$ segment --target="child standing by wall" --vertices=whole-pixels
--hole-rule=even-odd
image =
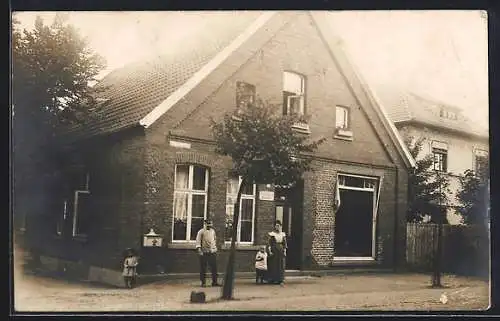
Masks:
[[[137,271],[136,271],[138,263],[138,258],[134,250],[130,248],[128,248],[126,253],[126,257],[124,261],[123,275],[125,283],[126,288],[133,288],[136,282]]]
[[[267,270],[267,257],[266,246],[261,246],[261,247],[257,253],[255,258],[256,280],[256,284],[260,283],[262,284],[266,278]]]

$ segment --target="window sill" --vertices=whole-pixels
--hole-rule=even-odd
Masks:
[[[173,242],[168,244],[167,247],[167,248],[172,249],[190,249],[195,250],[196,248],[196,243],[194,242],[189,242],[185,241],[187,242]]]
[[[349,130],[337,129],[336,133],[333,138],[340,139],[351,141],[353,140],[353,132]]]
[[[89,240],[88,239],[87,235],[81,234],[77,235],[75,235],[73,236],[73,240],[80,242],[85,243]]]
[[[306,123],[296,123],[292,125],[292,129],[300,133],[309,134],[311,133],[309,125]]]
[[[247,244],[236,244],[236,250],[247,250],[252,251],[259,250],[260,246],[259,245]],[[224,243],[221,248],[223,250],[230,250],[231,246],[231,243]]]

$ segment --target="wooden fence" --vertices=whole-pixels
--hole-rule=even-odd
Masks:
[[[443,225],[441,266],[443,272],[470,275],[489,275],[490,248],[488,234],[484,228],[480,226]],[[407,223],[407,232],[406,260],[409,268],[422,271],[432,271],[432,264],[437,248],[438,225],[426,223]]]

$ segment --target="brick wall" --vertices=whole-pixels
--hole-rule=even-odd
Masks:
[[[179,155],[186,155],[196,151],[193,161],[211,167],[211,183],[209,211],[224,213],[225,195],[225,181],[217,176],[227,178],[228,162],[219,169],[213,169],[212,145],[199,143],[211,138],[209,118],[219,119],[235,106],[235,81],[244,81],[256,85],[258,95],[272,103],[282,104],[282,72],[290,69],[306,76],[306,112],[310,117],[311,138],[327,137],[326,141],[315,154],[321,158],[316,162],[315,171],[304,175],[303,267],[324,266],[332,262],[334,247],[333,240],[334,234],[333,200],[336,172],[340,171],[355,174],[384,176],[378,221],[377,240],[378,259],[384,264],[392,264],[394,252],[395,223],[402,224],[396,214],[396,185],[395,166],[404,166],[375,111],[364,105],[353,95],[351,88],[332,59],[308,16],[298,14],[295,23],[286,23],[283,17],[276,19],[266,32],[257,34],[173,108],[152,127],[149,141],[162,151],[162,170],[165,184],[161,187],[164,192],[161,200],[166,200],[165,206],[150,211],[152,217],[160,217],[166,237],[171,240],[173,184],[173,169]],[[351,111],[351,120],[354,137],[351,142],[334,138],[335,105],[349,106]],[[256,240],[263,241],[274,217],[274,205],[259,202],[256,229]],[[190,251],[168,249],[166,256],[175,258],[175,264],[170,260],[171,267],[180,266],[185,262],[196,263],[196,258]],[[176,140],[191,142],[191,150],[174,149],[168,146],[169,133],[176,134]],[[216,216],[214,224],[217,230],[223,232],[224,225]]]
[[[224,271],[227,262],[228,246],[224,244],[226,186],[231,163],[229,158],[216,155],[213,151],[213,145],[200,142],[189,142],[192,148],[186,149],[169,146],[169,141],[174,138],[164,137],[162,144],[154,132],[152,136],[148,136],[148,154],[146,162],[145,171],[147,182],[145,214],[143,221],[143,233],[147,233],[151,227],[164,238],[163,247],[154,253],[147,249],[142,251],[146,256],[142,258],[144,262],[148,261],[147,273],[155,271],[156,265],[160,265],[165,272],[197,272],[199,268],[198,258],[193,243],[181,242],[172,242],[173,197],[175,173],[175,164],[188,163],[203,165],[209,168],[209,182],[207,214],[213,219],[214,227],[217,232],[219,253],[219,270]],[[274,218],[274,202],[256,200],[255,227],[255,245],[262,244],[266,241],[265,234],[271,229]],[[237,256],[237,270],[246,271],[253,269],[254,257],[256,250],[255,246],[245,246],[243,250],[239,248]],[[183,140],[181,137],[174,140]]]
[[[143,174],[143,137],[140,131],[132,130],[108,137],[101,137],[75,145],[83,162],[90,173],[90,187],[92,207],[92,224],[88,232],[87,238],[73,238],[72,231],[73,212],[68,213],[68,217],[65,222],[63,234],[57,236],[55,223],[62,213],[63,196],[54,192],[52,202],[60,205],[61,211],[54,210],[45,213],[46,222],[37,226],[42,232],[44,241],[39,243],[38,249],[43,255],[61,258],[73,262],[78,262],[84,265],[92,265],[116,269],[121,269],[123,250],[127,247],[139,247],[140,221],[143,204],[143,187],[144,183]]]
[[[306,113],[310,118],[309,123],[312,139],[327,137],[325,143],[321,145],[316,154],[328,158],[350,162],[384,165],[398,158],[391,142],[375,112],[367,106],[362,106],[351,90],[349,85],[334,62],[307,15],[298,15],[296,21],[284,25],[255,53],[255,43],[251,41],[240,48],[237,55],[252,54],[236,71],[232,60],[218,68],[213,74],[231,75],[213,91],[213,78],[208,78],[182,102],[172,110],[172,115],[192,106],[188,102],[200,97],[207,97],[175,129],[178,133],[199,138],[211,137],[209,118],[221,119],[223,114],[235,108],[236,81],[243,81],[254,84],[258,95],[273,104],[282,104],[282,75],[285,70],[295,71],[305,76],[306,82]],[[350,108],[354,141],[349,141],[335,138],[335,108],[338,104]],[[170,115],[164,119],[175,117]]]
[[[334,248],[335,217],[333,210],[333,202],[335,190],[336,177],[338,173],[364,175],[382,178],[382,183],[377,220],[376,235],[376,259],[381,264],[390,266],[393,262],[394,252],[394,235],[396,222],[399,217],[396,206],[395,189],[396,177],[394,169],[388,168],[377,168],[363,167],[345,164],[338,164],[331,162],[314,162],[313,171],[306,174],[304,196],[304,230],[303,245],[304,253],[303,262],[304,266],[313,265],[327,266],[333,262]],[[404,207],[404,203],[400,203]]]

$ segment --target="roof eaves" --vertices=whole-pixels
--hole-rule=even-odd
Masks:
[[[242,33],[238,36],[225,48],[221,51],[211,60],[198,71],[186,82],[149,113],[139,121],[139,124],[145,128],[149,127],[192,90],[200,84],[202,80],[212,73],[219,66],[235,51],[251,37],[256,32],[270,20],[277,12],[265,12],[260,16]]]

